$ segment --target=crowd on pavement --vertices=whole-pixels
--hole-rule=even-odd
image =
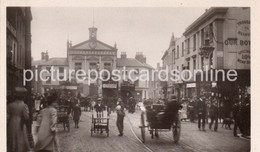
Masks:
[[[43,95],[35,94],[31,97],[34,100],[40,100],[39,107],[34,109],[36,114],[37,126],[37,133],[38,139],[33,149],[40,152],[59,151],[59,143],[56,136],[57,128],[56,128],[58,116],[57,115],[57,107],[63,105],[68,107],[68,115],[71,115],[75,123],[75,128],[79,128],[79,125],[81,113],[81,106],[87,111],[94,110],[98,112],[108,111],[108,115],[115,111],[117,115],[116,126],[118,127],[119,135],[123,137],[125,110],[128,110],[128,113],[135,113],[135,110],[141,107],[148,107],[154,104],[166,104],[165,117],[163,118],[167,118],[167,112],[171,118],[174,107],[178,107],[175,103],[180,103],[181,109],[174,110],[175,112],[179,110],[179,116],[182,121],[190,120],[191,123],[198,122],[198,129],[202,131],[206,131],[206,126],[207,122],[210,130],[218,131],[219,123],[222,123],[222,127],[229,129],[231,129],[231,124],[234,124],[233,130],[234,136],[238,136],[237,128],[243,136],[250,136],[250,96],[248,95],[240,99],[236,99],[224,98],[225,102],[215,97],[206,97],[202,96],[195,99],[183,99],[179,101],[173,102],[160,99],[158,100],[151,99],[137,100],[133,97],[125,99],[121,97],[97,98],[81,97],[80,95],[76,96],[69,93],[65,96],[55,92],[50,92]],[[22,87],[15,87],[15,94],[7,97],[8,104],[7,109],[7,147],[9,152],[20,152],[29,151],[30,147],[27,135],[27,131],[25,123],[29,118],[29,110],[25,100],[26,93],[26,89]]]

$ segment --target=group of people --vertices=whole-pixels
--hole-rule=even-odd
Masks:
[[[237,136],[237,127],[243,135],[248,136],[250,136],[250,96],[248,95],[241,99],[234,99],[232,100],[228,98],[223,98],[223,99],[222,103],[219,98],[213,97],[205,98],[207,97],[201,97],[194,100],[193,99],[184,101],[185,104],[187,104],[187,116],[190,120],[192,122],[198,121],[198,126],[199,130],[205,131],[205,123],[209,123],[209,129],[213,129],[217,132],[219,122],[222,122],[222,126],[227,125],[230,130],[231,128],[230,126],[233,122],[234,126],[233,131],[234,132],[234,136]],[[207,121],[210,120],[210,122]]]
[[[29,144],[28,137],[28,133],[27,127],[25,122],[29,119],[29,110],[27,104],[24,103],[26,102],[27,90],[23,87],[16,87],[14,91],[14,100],[10,102],[7,106],[7,152],[23,152],[31,150],[32,147]],[[53,94],[48,96],[45,101],[46,107],[41,110],[37,120],[38,127],[37,130],[37,140],[33,150],[41,152],[55,151],[53,150],[59,151],[58,141],[56,136],[57,112],[56,108],[57,106],[57,94]]]

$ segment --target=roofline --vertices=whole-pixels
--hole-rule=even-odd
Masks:
[[[89,39],[89,40],[84,41],[73,46],[68,49],[68,50],[72,50],[76,48],[74,47],[77,47],[81,45],[90,41],[93,41]],[[117,48],[115,48],[101,41],[97,40],[95,40],[95,41],[100,43],[108,47],[114,51],[117,51]],[[77,49],[80,50],[87,50],[85,49]]]
[[[225,14],[227,12],[228,8],[229,7],[211,7],[210,9],[205,12],[197,19],[191,24],[188,26],[183,34],[184,36],[188,34],[194,29],[203,23],[204,23],[203,21],[208,19],[217,14]]]

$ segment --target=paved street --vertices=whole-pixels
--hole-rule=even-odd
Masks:
[[[208,130],[205,132],[198,131],[196,123],[184,122],[182,124],[182,128],[180,141],[178,144],[174,144],[172,140],[172,136],[171,132],[159,133],[160,139],[152,139],[146,130],[146,141],[145,145],[140,142],[139,138],[141,138],[141,133],[138,127],[140,122],[140,115],[139,111],[134,114],[127,114],[124,124],[125,128],[124,137],[118,137],[118,132],[115,123],[117,114],[113,113],[110,118],[110,136],[106,138],[106,132],[102,135],[96,134],[92,137],[90,136],[91,116],[91,112],[83,112],[82,115],[80,124],[79,129],[75,129],[72,120],[71,123],[71,132],[64,132],[62,129],[62,125],[59,125],[60,131],[58,135],[60,142],[62,152],[85,152],[92,151],[96,152],[103,151],[107,152],[114,151],[165,151],[188,152],[192,151],[197,152],[210,151],[243,152],[249,151],[250,147],[250,140],[240,138],[236,138],[232,136],[232,131],[221,128],[216,132]]]

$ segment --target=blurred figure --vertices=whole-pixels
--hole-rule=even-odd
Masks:
[[[201,129],[201,123],[202,125],[202,130],[205,131],[205,124],[206,114],[207,110],[205,100],[201,98],[199,98],[197,103],[198,119],[198,127],[200,131]]]
[[[189,114],[189,118],[191,122],[195,122],[195,117],[196,113],[195,108],[195,103],[192,99],[188,105],[188,109],[187,109]]]
[[[41,111],[38,117],[38,118],[37,122],[39,126],[37,134],[38,138],[38,142],[37,140],[35,147],[35,150],[41,152],[46,152],[59,151],[59,146],[56,134],[57,114],[57,112],[56,107],[58,106],[57,103],[57,95],[58,94],[54,93],[52,95],[47,98],[47,104],[48,106],[42,110]]]
[[[129,102],[129,113],[134,113],[135,111],[136,102],[134,98],[132,97],[130,97]]]
[[[97,115],[98,118],[103,116],[103,111],[105,110],[105,106],[102,104],[102,100],[103,99],[99,98],[98,97],[97,102],[94,107],[95,111],[96,109]]]
[[[80,104],[76,104],[72,111],[73,119],[75,123],[75,128],[79,128],[79,126],[78,126],[81,114],[81,109],[79,105]]]
[[[23,101],[26,95],[27,90],[25,88],[21,87],[16,87],[15,90],[14,101],[8,104],[7,107],[7,151],[10,152],[25,152],[29,150],[30,148],[27,136],[25,121],[29,119],[29,111],[27,106]]]
[[[125,115],[124,108],[121,98],[118,98],[117,107],[116,105],[117,119],[116,124],[119,131],[119,135],[117,136],[123,136],[124,123],[124,119]]]
[[[217,131],[218,127],[218,109],[217,102],[216,98],[214,98],[210,106],[209,111],[209,116],[211,121],[209,125],[209,129],[211,129],[213,124],[214,124],[215,121],[214,130],[215,131]]]

